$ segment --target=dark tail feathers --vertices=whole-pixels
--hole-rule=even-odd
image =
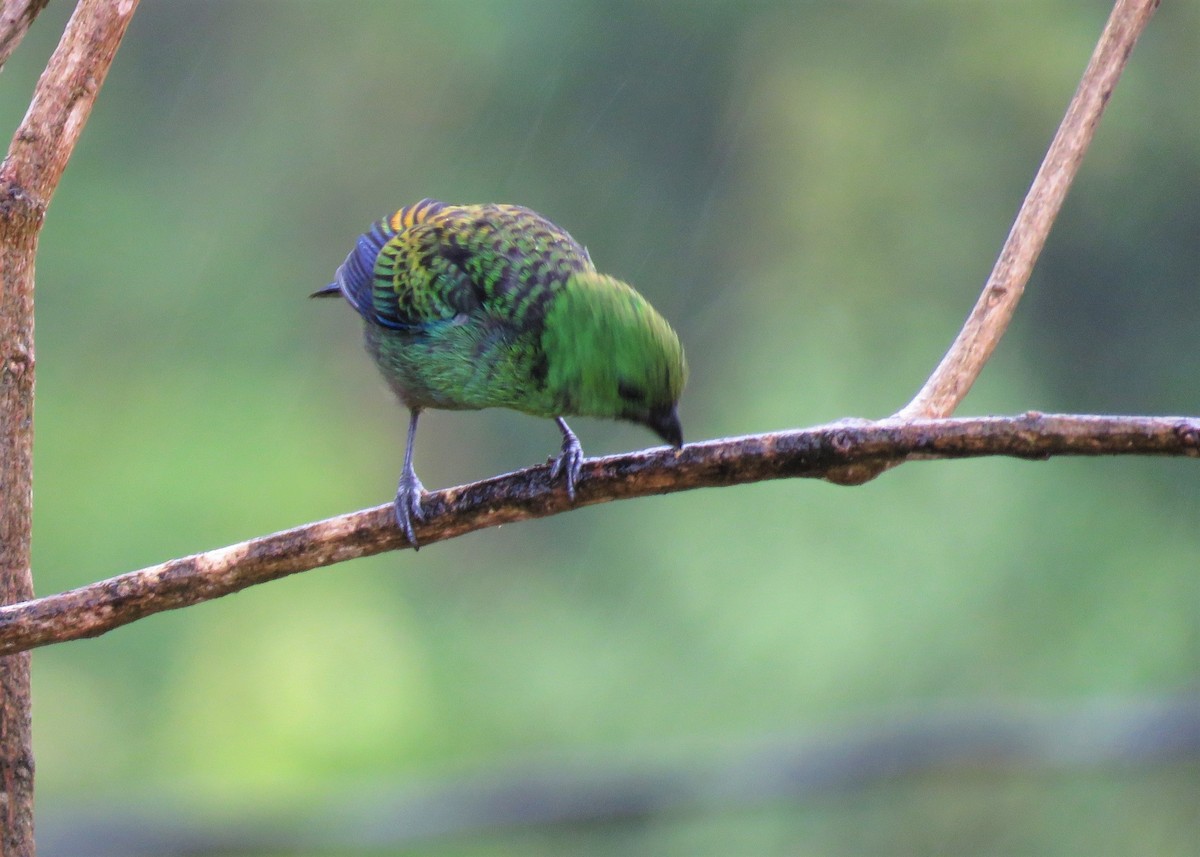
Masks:
[[[376,260],[382,248],[395,233],[385,218],[375,223],[368,232],[358,237],[355,248],[336,271],[334,282],[312,293],[309,297],[331,297],[341,293],[361,316],[374,321],[374,311],[372,298],[373,272]]]

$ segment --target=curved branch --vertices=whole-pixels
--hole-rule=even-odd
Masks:
[[[1044,459],[1056,456],[1149,455],[1200,457],[1200,417],[1147,417],[1054,416],[1030,413],[1018,417],[848,423],[697,443],[678,450],[662,448],[586,461],[577,493],[577,507],[621,499],[792,477],[823,478],[829,471],[855,464],[998,456]],[[0,655],[64,641],[95,636],[149,615],[202,602],[301,571],[409,546],[394,522],[391,503],[139,570],[63,593],[0,608]],[[426,521],[416,529],[423,546],[489,527],[566,512],[572,509],[561,486],[549,478],[550,466],[537,466],[502,476],[425,495]]]
[[[946,355],[915,397],[896,416],[911,418],[934,418],[950,416],[968,393],[1007,328],[1056,217],[1066,197],[1113,90],[1141,32],[1158,5],[1159,0],[1118,0],[1057,132],[1028,193],[980,297]]]

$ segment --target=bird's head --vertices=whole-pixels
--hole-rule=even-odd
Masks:
[[[575,274],[547,308],[542,343],[546,361],[546,388],[567,414],[623,419],[645,425],[674,447],[684,443],[676,408],[688,374],[681,343],[669,324],[638,292],[619,280],[589,271]]]

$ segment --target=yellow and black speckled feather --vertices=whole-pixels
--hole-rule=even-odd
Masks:
[[[549,299],[576,272],[594,270],[587,252],[568,233],[529,209],[512,205],[450,205],[426,198],[375,224],[338,272],[338,284],[361,314],[388,328],[417,330],[478,312],[519,326],[539,323]]]

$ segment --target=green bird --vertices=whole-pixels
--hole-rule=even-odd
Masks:
[[[584,460],[582,447],[563,417],[577,415],[627,420],[645,425],[677,449],[683,442],[677,407],[688,373],[681,344],[667,321],[631,286],[596,271],[587,251],[562,229],[526,207],[498,204],[454,205],[425,199],[373,224],[336,272],[334,282],[312,294],[316,297],[343,295],[364,320],[366,347],[390,386],[410,413],[405,457],[394,505],[396,522],[416,548],[413,521],[425,519],[420,502],[424,489],[413,468],[413,446],[419,415],[426,408],[465,410],[504,407],[555,420],[564,438],[550,477],[562,474],[572,503]]]

